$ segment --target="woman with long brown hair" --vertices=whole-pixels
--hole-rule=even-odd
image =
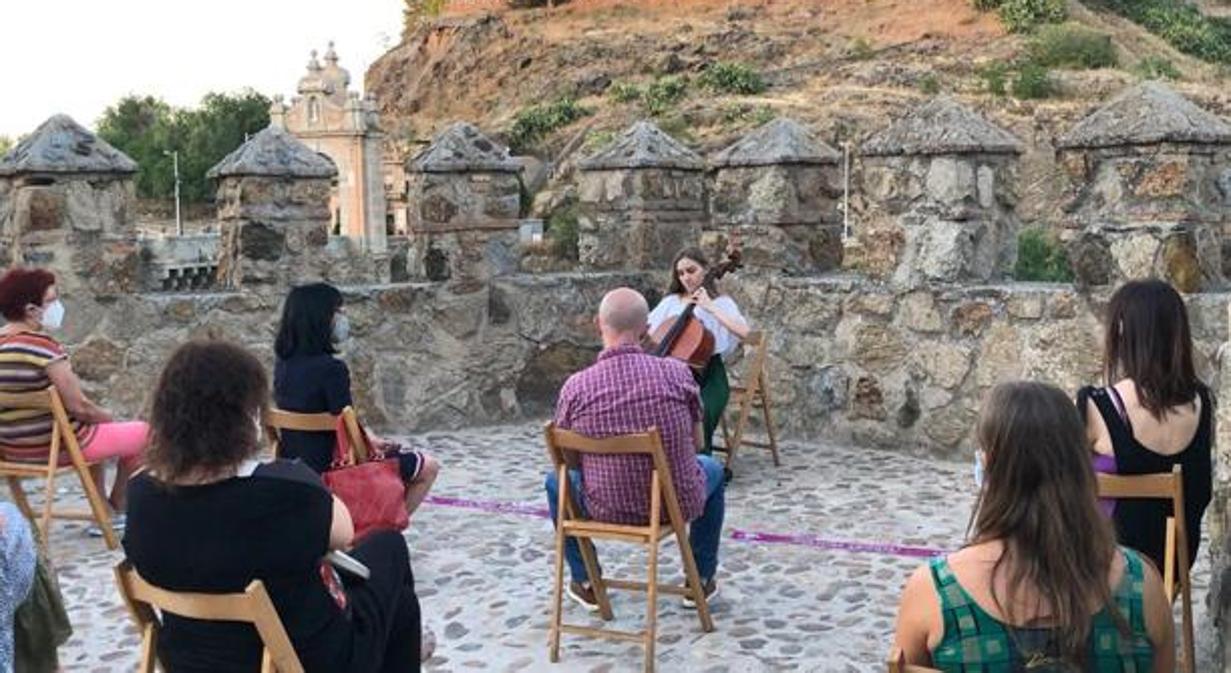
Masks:
[[[724,361],[733,355],[741,340],[748,336],[749,326],[734,300],[728,295],[720,293],[714,281],[705,282],[709,264],[703,252],[694,246],[679,250],[672,262],[668,291],[648,316],[649,333],[654,334],[662,324],[678,316],[691,304],[696,304],[695,316],[714,337],[714,354],[705,368],[698,376],[703,406],[703,453],[712,454],[714,432],[719,423],[730,396],[730,387]]]
[[[1110,524],[1098,509],[1094,473],[1085,447],[1083,425],[1067,395],[1050,385],[1020,381],[996,386],[984,402],[976,432],[985,469],[966,547],[917,569],[903,589],[895,640],[911,663],[930,665],[948,672],[1025,669],[1052,672],[1126,670],[1168,672],[1174,668],[1171,615],[1157,572],[1134,551],[1116,546]]]
[[[1078,408],[1085,417],[1087,443],[1093,450],[1096,469],[1123,474],[1170,473],[1174,465],[1182,465],[1189,565],[1195,562],[1204,512],[1212,496],[1213,399],[1208,388],[1195,374],[1189,323],[1184,303],[1176,289],[1161,280],[1142,280],[1125,283],[1113,295],[1106,310],[1104,358],[1105,388],[1085,387],[1078,392]],[[1134,499],[1115,502],[1113,515],[1118,541],[1141,552],[1162,568],[1165,544],[1165,519],[1172,514],[1170,503],[1159,500]]]

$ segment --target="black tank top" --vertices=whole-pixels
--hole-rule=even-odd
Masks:
[[[1185,448],[1177,454],[1167,456],[1152,451],[1136,440],[1126,416],[1122,417],[1106,388],[1084,387],[1077,393],[1078,408],[1084,419],[1089,400],[1093,400],[1108,430],[1119,474],[1129,475],[1171,472],[1174,465],[1182,465],[1189,566],[1194,563],[1200,541],[1202,517],[1211,499],[1212,485],[1212,467],[1211,448],[1213,431],[1211,397],[1207,387],[1201,384],[1197,389],[1201,400],[1200,418],[1193,437]],[[1113,517],[1119,543],[1141,552],[1153,560],[1158,569],[1162,570],[1165,545],[1165,519],[1173,514],[1170,501],[1148,499],[1118,500]]]

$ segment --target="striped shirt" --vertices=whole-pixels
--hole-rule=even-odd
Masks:
[[[44,333],[24,331],[0,336],[0,392],[17,393],[44,390],[52,385],[45,369],[51,364],[67,358],[67,353],[55,339]],[[51,440],[53,417],[49,411],[18,409],[0,407],[0,452],[6,460],[18,462],[46,462]],[[93,435],[94,426],[71,421],[82,445],[86,444]],[[58,462],[62,465],[69,462],[67,453],[62,452]]]
[[[683,516],[690,521],[700,516],[704,506],[706,479],[696,459],[695,425],[702,418],[698,388],[688,366],[680,361],[646,354],[639,346],[630,344],[604,350],[594,365],[572,375],[563,386],[558,400],[555,421],[558,427],[596,438],[643,432],[653,426],[660,430],[664,451]],[[649,498],[652,463],[650,457],[642,455],[603,456],[583,454],[581,462],[585,505],[589,515],[596,520],[615,523],[644,524],[649,517]]]

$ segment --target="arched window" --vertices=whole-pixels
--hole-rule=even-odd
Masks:
[[[317,125],[320,121],[320,105],[319,100],[315,97],[311,97],[308,102],[308,121],[310,125]]]

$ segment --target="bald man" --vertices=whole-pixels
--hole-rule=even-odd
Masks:
[[[722,464],[707,455],[697,455],[697,429],[702,417],[699,389],[687,364],[674,359],[656,357],[644,352],[640,344],[647,330],[648,304],[642,295],[633,289],[621,287],[605,294],[596,320],[604,348],[593,365],[571,376],[561,390],[555,416],[556,426],[596,438],[644,432],[652,426],[659,428],[683,516],[690,521],[690,542],[707,598],[715,597],[719,542],[725,508]],[[580,469],[570,470],[572,498],[591,519],[613,523],[646,524],[649,514],[649,494],[652,466],[649,456],[582,456]],[[590,612],[599,609],[575,539],[566,540],[566,558],[573,576],[566,593]],[[553,520],[556,516],[558,485],[555,473],[550,473],[545,484]]]

